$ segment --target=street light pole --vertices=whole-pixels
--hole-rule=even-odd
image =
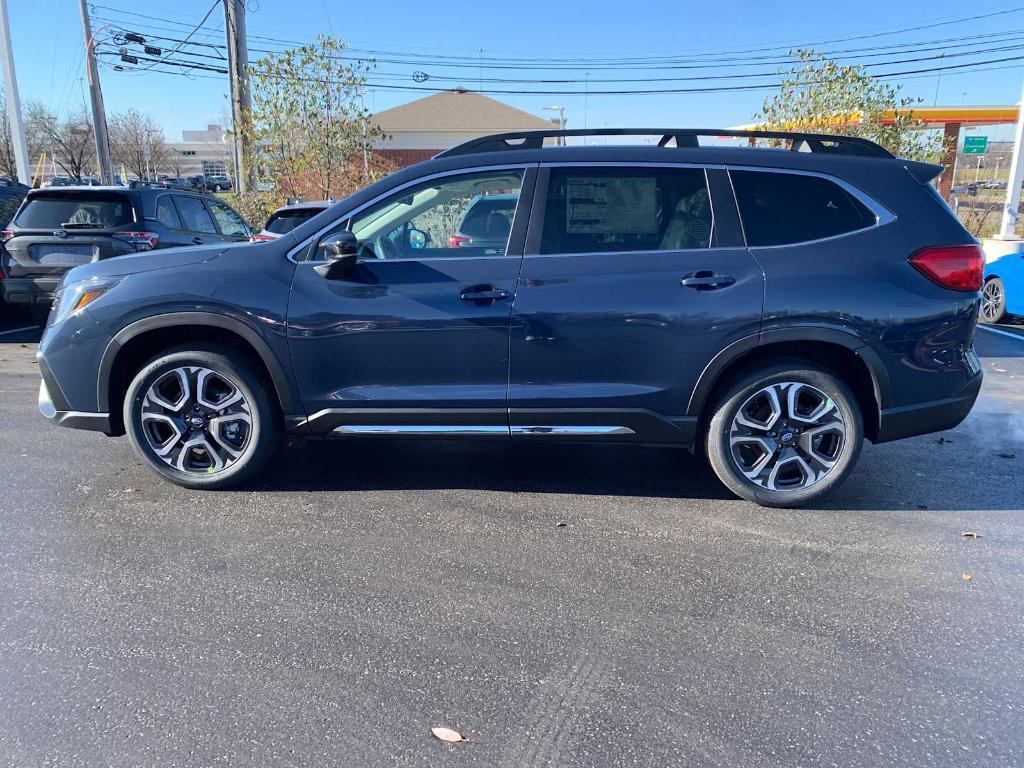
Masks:
[[[7,4],[6,0],[0,0],[0,60],[2,64],[6,95],[7,117],[11,133],[18,179],[22,184],[32,184],[29,176],[27,148],[17,86],[9,26]]]

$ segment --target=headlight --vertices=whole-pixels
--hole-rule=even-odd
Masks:
[[[63,285],[55,292],[56,313],[53,319],[54,324],[61,322],[72,314],[86,307],[120,282],[122,277],[114,278],[94,278]]]

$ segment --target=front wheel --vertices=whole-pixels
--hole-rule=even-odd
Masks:
[[[137,453],[161,476],[179,485],[199,489],[219,489],[237,485],[253,477],[274,450],[280,430],[275,406],[264,377],[237,354],[227,348],[211,345],[174,348],[162,353],[139,371],[129,385],[123,407],[123,415],[126,431]]]
[[[1000,278],[994,277],[986,281],[982,290],[982,301],[979,318],[985,324],[996,324],[1004,321],[1007,317],[1006,306],[1006,296],[1004,283]]]
[[[817,501],[839,485],[855,465],[862,445],[863,418],[855,399],[842,381],[827,371],[808,365],[795,363],[774,365],[749,373],[726,390],[715,408],[706,437],[706,450],[711,465],[720,480],[738,496],[764,506],[795,507]]]

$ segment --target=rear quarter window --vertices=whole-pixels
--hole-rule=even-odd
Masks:
[[[841,186],[825,178],[801,174],[763,171],[734,171],[730,173],[748,246],[776,246],[812,241],[845,234],[876,225],[877,217],[865,205]]]
[[[19,227],[30,229],[90,228],[98,229],[119,227],[130,223],[134,220],[131,202],[126,196],[114,193],[102,195],[90,194],[79,196],[62,195],[58,196],[36,196],[28,200],[13,222]]]
[[[325,209],[315,208],[303,208],[301,209],[289,210],[276,212],[270,216],[266,223],[265,228],[267,231],[275,234],[284,234],[289,232],[297,226],[302,223],[321,213]]]

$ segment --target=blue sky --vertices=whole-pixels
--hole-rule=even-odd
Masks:
[[[435,77],[453,77],[443,84],[478,87],[479,68],[444,69],[429,59],[436,56],[486,57],[611,58],[648,55],[694,56],[748,48],[818,43],[841,37],[868,36],[853,42],[821,44],[822,49],[860,48],[949,39],[935,48],[934,56],[961,36],[1022,30],[1016,39],[997,43],[1008,48],[1020,40],[1020,49],[988,54],[980,58],[1024,56],[1024,3],[952,2],[945,0],[861,0],[857,3],[723,0],[713,3],[647,2],[639,6],[628,3],[523,0],[495,3],[454,0],[428,4],[398,0],[382,3],[317,0],[249,0],[250,47],[283,47],[283,42],[255,41],[255,37],[302,41],[329,32],[361,48],[394,51],[404,62],[378,65],[382,83],[415,85],[411,74],[419,69]],[[36,99],[60,110],[83,103],[84,92],[81,21],[76,0],[10,0],[9,11],[21,98]],[[748,122],[766,94],[758,92],[627,96],[595,95],[494,95],[533,114],[554,103],[565,106],[570,127],[635,126],[725,126]],[[228,102],[226,77],[189,78],[155,73],[122,73],[103,68],[100,74],[109,111],[134,107],[152,114],[164,125],[168,140],[180,140],[180,130],[222,121]],[[939,104],[1008,104],[1020,98],[1024,59],[997,70],[904,78],[904,93],[934,103],[937,85]],[[103,19],[118,19],[117,27],[180,38],[208,12],[213,0],[96,0],[94,28],[103,36]],[[370,88],[367,104],[381,110],[423,95]],[[223,43],[224,12],[217,6],[193,41]],[[584,73],[487,69],[483,77],[585,78]],[[650,70],[643,72],[591,72],[591,78],[693,75],[680,71]],[[955,24],[932,26],[951,19],[1013,9],[1010,13]],[[737,71],[767,72],[766,82],[777,65],[753,60]],[[890,67],[890,69],[931,67],[934,61]],[[897,28],[915,28],[912,32],[884,34]],[[551,85],[553,89],[583,88],[575,85]],[[669,87],[700,85],[694,80]],[[495,85],[487,87],[526,88],[531,86]]]

